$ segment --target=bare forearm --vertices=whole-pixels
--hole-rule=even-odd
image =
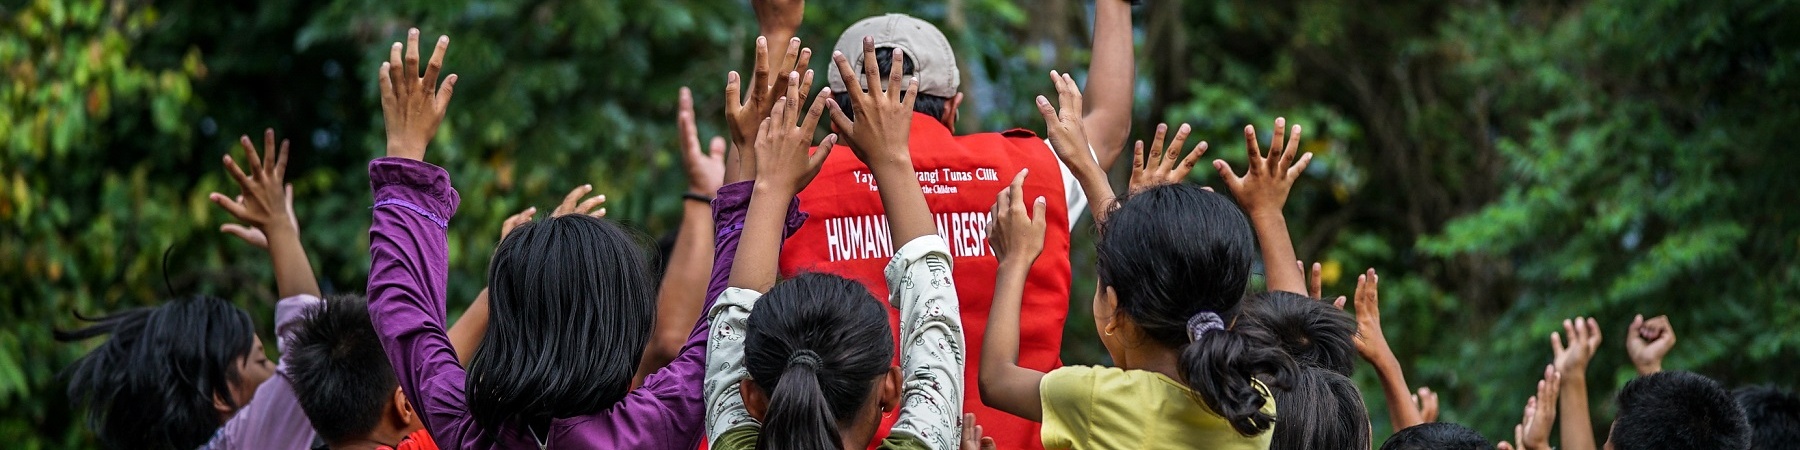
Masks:
[[[1589,409],[1584,373],[1564,373],[1559,401],[1560,410],[1558,414],[1561,428],[1561,449],[1566,450],[1596,450],[1596,444]]]
[[[301,295],[321,296],[322,292],[300,239],[297,230],[283,226],[272,226],[264,231],[269,243],[269,250],[277,284],[278,295],[283,298]]]
[[[472,359],[480,342],[484,336],[489,324],[489,290],[484,288],[456,322],[450,328],[447,333],[450,341],[460,363],[467,366]]]
[[[1112,167],[1122,152],[1123,145],[1130,131],[1135,75],[1135,61],[1130,4],[1123,0],[1096,0],[1092,51],[1086,95],[1087,101],[1083,121],[1100,166],[1104,168]]]
[[[871,170],[875,176],[877,185],[881,187],[880,196],[887,214],[894,246],[898,248],[919,237],[936,234],[936,226],[931,217],[931,212],[925,200],[910,159],[903,158],[871,165]]]
[[[982,401],[989,406],[1029,420],[1042,421],[1041,394],[1037,387],[1044,373],[1018,366],[1019,340],[1019,324],[1023,291],[1029,267],[1008,266],[1003,263],[995,283],[995,289],[982,349],[980,370],[978,379]]]
[[[759,183],[754,187],[755,191],[750,202],[740,243],[730,274],[729,285],[737,288],[765,292],[773,285],[777,277],[777,266],[786,211],[792,200],[791,191],[776,189]]]
[[[1294,261],[1298,260],[1294,250],[1284,217],[1280,212],[1255,213],[1251,214],[1252,223],[1260,244],[1267,284],[1270,291],[1285,291],[1303,295],[1308,295],[1304,275]]]
[[[652,371],[672,360],[686,340],[705,300],[705,289],[713,260],[712,235],[713,226],[710,204],[697,201],[684,201],[684,211],[679,233],[660,287],[654,337],[646,351],[640,371]]]
[[[1396,358],[1390,352],[1374,357],[1370,361],[1375,368],[1389,409],[1390,420],[1396,432],[1423,422],[1422,415],[1410,398],[1410,392],[1401,367]]]
[[[1089,164],[1070,165],[1071,171],[1075,176],[1079,185],[1089,199],[1089,211],[1096,224],[1101,223],[1116,202],[1116,195],[1104,170],[1097,166]]]

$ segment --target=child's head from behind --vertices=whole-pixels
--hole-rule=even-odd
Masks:
[[[466,382],[471,413],[484,428],[493,428],[514,419],[527,426],[544,425],[551,419],[582,415],[610,407],[627,395],[640,358],[650,334],[655,312],[655,290],[646,253],[637,236],[611,222],[576,213],[523,224],[506,236],[495,251],[489,266],[490,324],[469,366]]]
[[[834,275],[803,274],[778,284],[759,300],[747,321],[745,366],[750,376],[742,390],[748,410],[762,422],[761,448],[820,449],[859,448],[872,439],[884,410],[897,408],[901,375],[893,363],[893,337],[885,308],[862,284]]]
[[[368,312],[366,300],[360,295],[333,296],[304,312],[299,325],[286,342],[286,373],[299,403],[325,444],[336,445],[352,441],[371,441],[391,446],[396,445],[403,436],[424,427],[399,388],[398,381],[379,341]]]
[[[1459,424],[1440,422],[1428,422],[1403,429],[1390,437],[1379,450],[1488,450],[1493,448],[1485,438],[1475,431]]]
[[[1322,301],[1283,291],[1254,294],[1247,302],[1244,316],[1250,321],[1241,324],[1265,329],[1279,340],[1282,347],[1299,365],[1318,367],[1346,376],[1351,376],[1355,357],[1353,340],[1356,324],[1351,315]]]
[[[1724,450],[1749,448],[1750,429],[1743,410],[1729,393],[1717,382],[1704,376],[1684,371],[1664,371],[1634,379],[1621,388],[1616,397],[1618,412],[1606,448],[1616,450],[1664,449],[1669,450]]]
[[[1734,391],[1734,396],[1739,404],[1744,410],[1753,433],[1751,448],[1758,450],[1787,450],[1800,449],[1800,396],[1796,396],[1793,392],[1773,386],[1754,386],[1740,388]]]
[[[75,341],[106,335],[110,337],[67,369],[71,402],[88,410],[88,420],[104,444],[111,447],[192,449],[204,444],[235,410],[249,402],[257,387],[274,373],[274,364],[268,361],[249,315],[221,298],[198,297],[173,301],[159,306],[136,308],[91,320],[93,324],[78,330],[57,333],[58,340]]]
[[[1371,441],[1371,431],[1367,411],[1354,382],[1344,375],[1319,367],[1302,365],[1289,380],[1290,387],[1274,394],[1278,406],[1279,424],[1273,432],[1270,448],[1274,450],[1335,449],[1350,449],[1367,448]]]
[[[1234,327],[1256,253],[1256,244],[1249,222],[1234,202],[1219,194],[1181,183],[1156,187],[1125,197],[1100,225],[1096,252],[1100,290],[1094,301],[1095,320],[1105,347],[1120,368],[1132,369],[1155,353],[1175,353],[1183,380],[1211,410],[1226,418],[1236,431],[1246,436],[1258,434],[1272,426],[1273,417],[1259,411],[1267,401],[1252,384],[1252,377],[1264,375],[1282,385],[1294,363],[1266,332],[1249,327]]]

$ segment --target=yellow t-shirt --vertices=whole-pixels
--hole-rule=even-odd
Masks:
[[[1272,430],[1253,437],[1244,437],[1235,432],[1224,418],[1210,411],[1185,385],[1157,372],[1086,366],[1069,366],[1055,369],[1044,376],[1040,384],[1043,418],[1040,438],[1046,449],[1176,449],[1265,450],[1269,448]],[[1259,382],[1252,381],[1266,400],[1262,412],[1275,414],[1275,402],[1267,389]]]

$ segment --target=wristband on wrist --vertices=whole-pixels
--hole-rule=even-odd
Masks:
[[[690,191],[683,194],[684,200],[690,200],[710,204],[713,202],[714,198],[715,197],[691,191]]]

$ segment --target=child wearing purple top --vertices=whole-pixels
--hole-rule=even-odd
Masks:
[[[446,228],[460,201],[445,170],[422,161],[426,145],[441,121],[457,77],[451,74],[434,88],[448,38],[440,38],[423,77],[418,76],[417,30],[410,31],[408,48],[396,43],[379,76],[388,142],[387,156],[368,165],[374,203],[370,237],[371,269],[367,292],[371,317],[405,394],[437,442],[447,448],[642,448],[693,449],[698,443],[705,409],[700,397],[709,324],[700,319],[674,360],[634,389],[628,388],[651,329],[656,294],[644,254],[630,234],[613,223],[583,215],[572,215],[521,225],[503,240],[489,265],[489,329],[467,370],[458,362],[445,330],[447,261]],[[750,188],[741,182],[720,189],[716,204],[717,260],[706,298],[718,297],[734,250]],[[798,223],[797,213],[790,211],[789,225]]]

